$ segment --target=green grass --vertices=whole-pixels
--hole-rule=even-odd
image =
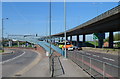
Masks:
[[[2,53],[2,50],[0,50],[0,53]]]
[[[98,42],[92,41],[87,41],[87,42],[92,44],[98,46]]]

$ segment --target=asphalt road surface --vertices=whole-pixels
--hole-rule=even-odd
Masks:
[[[5,77],[10,77],[14,76],[14,74],[18,72],[27,66],[36,58],[38,54],[32,51],[28,50],[16,50],[18,49],[14,50],[15,52],[11,54],[7,55],[3,55],[2,60],[3,58],[2,62],[3,60],[2,67],[2,76]]]

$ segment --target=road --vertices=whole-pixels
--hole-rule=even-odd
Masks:
[[[118,66],[118,55],[107,54],[105,53],[100,53],[88,51],[74,51],[76,52],[83,53],[81,54],[86,55],[93,58],[106,62],[114,65]]]
[[[68,55],[68,58],[72,59],[73,61],[82,67],[86,70],[91,74],[97,77],[101,77],[102,75],[108,77],[118,77],[118,56],[116,55],[107,54],[103,53],[100,53],[88,51],[81,51],[75,50],[73,51],[67,51]],[[90,65],[92,69],[90,72]],[[90,60],[91,57],[91,61]],[[105,61],[105,65],[104,63]],[[91,63],[91,66],[90,64]]]
[[[12,54],[7,55],[3,55],[2,60],[3,58],[2,62],[3,60],[2,67],[2,76],[5,77],[10,77],[14,76],[14,74],[18,72],[27,66],[36,58],[38,54],[32,51],[28,50],[13,50],[16,51]]]

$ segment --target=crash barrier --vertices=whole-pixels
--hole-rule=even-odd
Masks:
[[[39,45],[45,49],[45,51],[49,52],[49,53],[54,51],[50,49],[51,48],[44,43],[46,42],[41,41],[37,44]]]
[[[81,51],[77,52],[72,51],[74,52],[69,52],[68,50],[67,55],[69,59],[70,59],[78,65],[85,71],[89,73],[92,77],[97,78],[98,77],[102,77],[106,79],[110,79],[108,78],[113,79],[118,79],[119,75],[119,71],[120,67],[116,65],[111,64],[97,59],[93,58],[89,56],[84,55],[82,51],[80,52]]]
[[[57,52],[64,56],[64,51],[58,47],[53,45],[54,44],[51,44],[51,48],[55,50]],[[45,44],[48,46],[50,46],[50,43],[48,43],[44,41],[44,45]]]

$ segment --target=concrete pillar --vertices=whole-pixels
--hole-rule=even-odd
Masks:
[[[9,47],[13,46],[12,45],[12,41],[9,41]]]
[[[79,35],[77,35],[77,45],[79,48]]]
[[[83,45],[85,48],[85,41],[86,37],[85,39],[85,34],[83,34]]]
[[[68,40],[68,37],[66,35],[66,40]]]
[[[101,48],[102,48],[103,44],[103,39],[98,39],[98,47]]]
[[[20,45],[19,40],[18,42],[18,48]]]
[[[72,36],[70,36],[70,41],[72,41]]]
[[[55,43],[55,38],[53,38],[53,43]]]
[[[58,37],[58,42],[60,42],[60,37]]]
[[[112,48],[113,48],[113,32],[109,32],[109,47]]]
[[[63,42],[63,38],[62,36],[61,42]]]

